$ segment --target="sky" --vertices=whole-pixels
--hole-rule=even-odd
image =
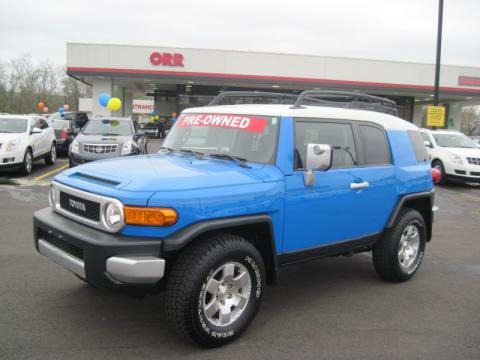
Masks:
[[[437,35],[438,0],[241,0],[155,0],[82,0],[78,1],[44,0],[2,0],[0,4],[0,62],[4,63],[24,54],[30,54],[34,61],[48,61],[61,65],[66,63],[66,42],[96,43],[253,51],[386,60],[425,63],[435,63]],[[480,0],[444,0],[444,11],[442,47],[442,64],[480,67]]]

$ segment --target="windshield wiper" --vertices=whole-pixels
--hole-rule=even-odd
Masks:
[[[167,147],[166,146],[162,146],[161,145],[160,150],[164,150],[168,153],[171,153],[177,151],[173,148]]]
[[[251,168],[251,166],[247,165],[246,162],[247,160],[243,158],[229,154],[223,153],[211,153],[213,154],[209,154],[209,156],[233,160],[234,161],[242,167],[245,168]]]
[[[204,156],[205,154],[201,152],[190,150],[192,149],[180,149],[179,151],[183,153],[187,153],[195,155],[196,158],[199,159],[204,159]]]

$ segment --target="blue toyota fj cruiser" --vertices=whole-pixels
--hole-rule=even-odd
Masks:
[[[206,107],[185,110],[175,124],[158,154],[99,161],[68,170],[56,176],[49,192],[50,207],[37,211],[34,216],[34,241],[38,251],[96,288],[134,288],[147,291],[165,290],[166,316],[178,332],[204,346],[214,347],[230,342],[241,334],[253,319],[262,299],[267,281],[275,280],[277,270],[283,266],[319,257],[372,251],[374,268],[383,279],[395,282],[405,281],[413,276],[421,264],[426,244],[432,237],[433,207],[433,186],[430,167],[422,138],[416,126],[396,116],[395,102],[363,94],[306,91],[298,96],[264,93],[241,93],[236,95],[275,101],[276,104],[220,105],[235,93],[222,93]]]

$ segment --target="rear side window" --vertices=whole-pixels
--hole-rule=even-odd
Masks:
[[[416,156],[416,160],[419,162],[423,162],[427,161],[428,156],[424,142],[424,139],[419,131],[411,130],[407,131],[407,132],[411,141]],[[429,141],[431,140],[426,140]]]
[[[367,125],[361,125],[359,126],[362,143],[363,148],[365,156],[365,165],[372,165],[391,164],[389,149],[387,143],[386,137],[384,131],[376,127]]]

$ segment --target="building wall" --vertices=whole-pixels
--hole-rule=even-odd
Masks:
[[[225,75],[231,74],[251,76],[316,79],[323,79],[335,81],[349,81],[370,83],[424,86],[431,87],[434,81],[434,64],[425,64],[371,60],[283,54],[234,51],[133,46],[119,45],[87,44],[68,43],[67,48],[67,66],[70,72],[75,72],[75,68],[116,69],[156,71],[165,71],[177,73],[195,73]],[[442,66],[441,73],[441,86],[472,90],[472,87],[458,85],[458,76],[480,77],[480,68],[453,66]],[[182,54],[184,58],[183,67],[159,66],[152,65],[150,61],[150,54],[155,51],[161,53],[165,52]]]

